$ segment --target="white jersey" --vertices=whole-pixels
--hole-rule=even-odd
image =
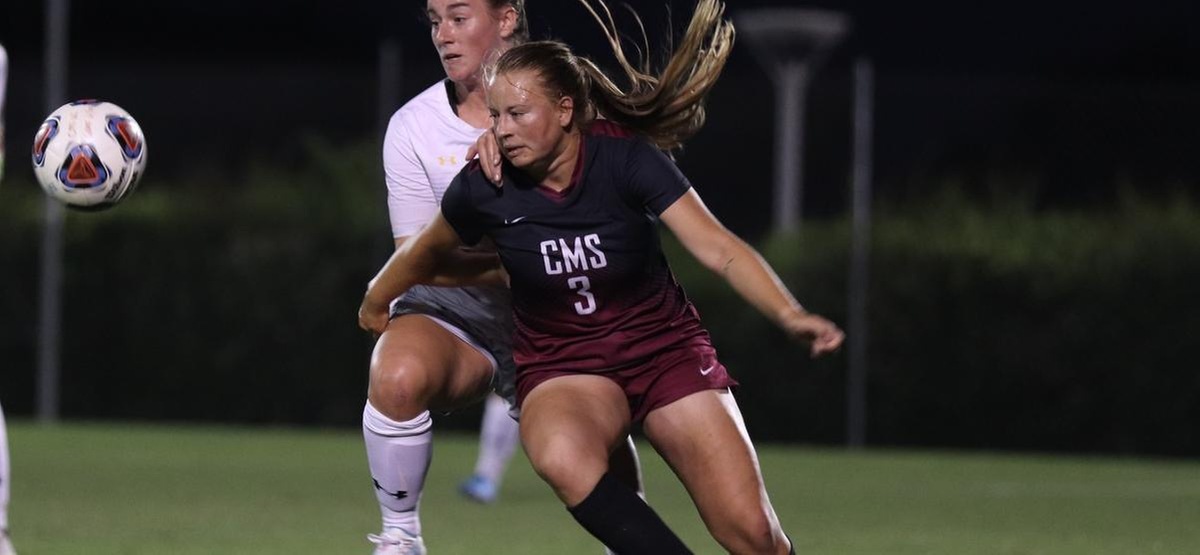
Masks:
[[[451,107],[448,81],[441,81],[410,100],[392,116],[384,140],[383,159],[388,196],[388,206],[393,236],[398,238],[412,236],[428,223],[438,211],[443,196],[450,183],[466,164],[465,155],[484,130],[473,127],[458,117]],[[463,331],[476,343],[489,351],[499,366],[492,384],[497,393],[511,401],[514,393],[515,367],[511,356],[512,326],[510,294],[505,287],[474,287],[452,288],[415,286],[393,304],[393,314],[419,313],[433,316]]]
[[[384,139],[383,160],[388,193],[388,208],[394,237],[411,236],[427,224],[438,210],[443,195],[450,183],[466,163],[465,154],[485,130],[474,127],[459,118],[451,108],[447,81],[440,81],[410,100],[392,116]]]

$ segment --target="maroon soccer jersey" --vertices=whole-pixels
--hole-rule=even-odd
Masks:
[[[521,372],[552,369],[591,372],[619,369],[646,361],[665,349],[689,345],[710,345],[709,336],[667,264],[659,240],[656,217],[689,190],[690,185],[671,160],[645,140],[631,137],[616,125],[598,121],[583,137],[575,177],[569,187],[560,193],[544,187],[506,165],[504,186],[498,189],[486,181],[476,162],[465,167],[443,196],[442,213],[466,244],[473,245],[487,235],[496,245],[511,282],[515,326],[514,359]]]

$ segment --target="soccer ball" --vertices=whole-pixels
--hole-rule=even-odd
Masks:
[[[134,191],[146,165],[146,145],[141,128],[128,112],[111,103],[93,100],[82,100],[63,105],[48,116],[35,135],[32,156],[35,176],[47,194],[73,208],[83,210],[102,210],[114,206]]]

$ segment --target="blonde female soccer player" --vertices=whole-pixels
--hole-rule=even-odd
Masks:
[[[425,553],[418,507],[432,453],[432,412],[447,411],[478,401],[492,392],[511,400],[514,393],[514,367],[511,354],[512,328],[510,300],[493,252],[457,250],[445,259],[439,285],[458,285],[490,280],[496,284],[482,287],[413,287],[393,303],[386,326],[382,326],[371,360],[368,398],[363,415],[363,433],[372,483],[382,515],[382,533],[370,535],[378,555]],[[431,38],[446,76],[403,105],[390,119],[383,148],[389,215],[397,249],[406,245],[436,213],[447,185],[466,163],[465,155],[490,122],[480,71],[486,59],[527,40],[528,32],[523,0],[427,0],[426,10]],[[517,441],[516,425],[507,414],[507,404],[492,397],[486,406],[477,474],[492,482],[482,485],[479,477],[465,484],[464,492],[484,500],[494,500],[495,485]],[[636,458],[628,442],[617,457],[627,483],[638,484]]]
[[[715,540],[732,553],[788,553],[792,548],[769,501],[754,451],[730,388],[736,384],[720,361],[697,314],[671,272],[658,242],[658,221],[664,222],[695,258],[727,280],[742,297],[820,357],[839,348],[844,336],[835,324],[803,309],[757,252],[720,225],[662,149],[676,148],[703,123],[703,98],[715,82],[728,55],[734,32],[718,0],[700,0],[683,40],[660,75],[645,75],[622,57],[615,29],[605,28],[632,87],[623,91],[594,64],[558,42],[530,42],[507,50],[489,71],[486,84],[494,132],[507,163],[505,180],[499,188],[489,183],[477,163],[464,168],[445,193],[440,214],[392,257],[371,282],[360,310],[360,326],[378,332],[387,324],[389,299],[432,277],[442,257],[486,239],[495,244],[511,281],[516,336],[514,343],[522,442],[535,468],[583,527],[618,553],[689,553],[682,542],[635,492],[611,477],[607,457],[636,422],[681,479]]]

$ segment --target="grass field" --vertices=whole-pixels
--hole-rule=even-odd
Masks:
[[[10,420],[13,480],[10,526],[21,555],[368,554],[365,534],[376,529],[378,518],[358,434],[348,430],[332,431],[158,426],[139,424],[72,424],[45,426]],[[868,451],[862,452],[760,445],[763,468],[777,511],[801,553],[842,554],[1200,554],[1200,463],[921,452]],[[423,503],[424,534],[432,554],[601,554],[601,549],[574,523],[518,453],[497,505],[484,507],[463,501],[453,486],[472,469],[476,438],[440,433]],[[651,450],[642,449],[650,501],[697,553],[719,553],[675,479]]]

